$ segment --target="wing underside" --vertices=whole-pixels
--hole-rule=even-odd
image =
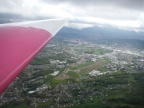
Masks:
[[[50,40],[62,26],[66,20],[62,19],[58,20],[57,19],[55,20],[50,20],[38,21],[22,23],[18,23],[1,25],[0,28],[0,93],[2,93],[7,87],[20,73],[27,65],[37,54]]]

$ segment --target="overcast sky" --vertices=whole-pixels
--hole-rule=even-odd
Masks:
[[[0,19],[2,20],[10,19],[14,21],[16,21],[13,19],[20,19],[24,17],[35,19],[40,18],[55,18],[60,17],[69,18],[69,20],[70,22],[66,25],[71,27],[78,28],[89,27],[97,25],[102,26],[106,25],[110,25],[115,27],[128,29],[140,31],[144,31],[144,0],[0,0]]]

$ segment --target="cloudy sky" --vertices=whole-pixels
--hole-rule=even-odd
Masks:
[[[34,19],[55,18],[68,18],[70,22],[65,25],[71,27],[76,28],[81,28],[94,26],[96,25],[101,26],[108,25],[120,28],[139,31],[144,31],[144,0],[0,0],[0,21],[3,22],[7,22],[8,20],[12,21],[28,19]]]

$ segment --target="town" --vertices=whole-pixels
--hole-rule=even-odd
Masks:
[[[104,43],[103,44],[99,44],[95,42],[88,41],[75,39],[63,39],[59,40],[57,39],[53,39],[34,59],[12,83],[9,87],[0,97],[0,107],[9,107],[9,105],[16,106],[21,106],[29,108],[29,107],[54,108],[69,108],[83,104],[87,104],[91,103],[98,104],[110,104],[109,98],[110,98],[115,90],[119,89],[122,91],[129,89],[131,89],[132,85],[135,81],[134,77],[137,76],[137,73],[144,73],[144,50],[136,49],[132,47],[127,46],[123,47],[119,46],[115,43],[109,46]],[[132,93],[128,91],[120,95],[124,95]]]

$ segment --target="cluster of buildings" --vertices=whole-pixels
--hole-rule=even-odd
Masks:
[[[50,106],[53,107],[69,107],[75,105],[81,104],[81,102],[89,102],[94,100],[92,96],[98,96],[103,97],[109,95],[102,91],[98,91],[87,89],[86,89],[88,85],[92,85],[93,83],[86,84],[81,82],[77,83],[73,83],[73,82],[67,84],[59,84],[55,87],[49,87],[49,85],[45,83],[45,79],[47,75],[51,75],[51,76],[55,77],[63,71],[60,70],[75,66],[79,64],[83,64],[87,62],[88,61],[97,62],[95,61],[100,60],[106,58],[108,58],[112,61],[108,64],[103,66],[106,70],[107,71],[93,70],[87,74],[91,77],[99,76],[112,73],[115,72],[121,71],[122,72],[144,72],[144,57],[142,53],[144,54],[144,51],[141,51],[141,53],[134,53],[134,50],[133,52],[128,50],[124,51],[115,48],[102,45],[100,45],[89,42],[77,40],[63,40],[66,42],[62,43],[56,42],[52,43],[46,47],[45,48],[40,54],[38,54],[37,58],[48,58],[49,62],[50,63],[42,64],[31,64],[27,66],[27,67],[19,77],[13,82],[11,87],[9,87],[7,91],[0,97],[0,105],[11,102],[12,101],[23,101],[24,99],[21,95],[24,91],[26,97],[32,102],[31,106],[38,106],[40,102],[44,103],[50,101],[48,100],[52,100],[54,103]],[[103,48],[113,50],[113,52],[107,53],[102,55],[88,54],[87,54],[83,51],[89,47],[94,48]],[[61,53],[63,57],[60,57],[60,59],[56,58],[55,60],[55,57],[60,53]],[[109,85],[106,89],[110,89],[118,85]],[[32,85],[39,85],[33,88],[36,88],[31,90],[28,87],[34,86]],[[34,94],[36,93],[38,97],[34,97],[33,94]],[[89,97],[85,97],[88,93]],[[122,86],[128,86],[126,85],[119,85]],[[43,93],[45,95],[40,95]],[[64,59],[62,61],[61,58],[62,58]],[[77,98],[74,97],[77,96]]]

